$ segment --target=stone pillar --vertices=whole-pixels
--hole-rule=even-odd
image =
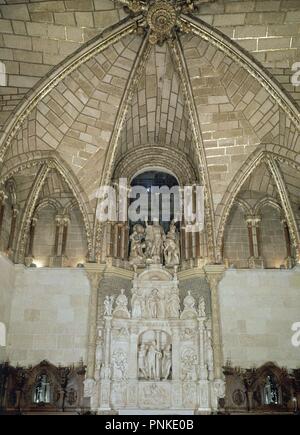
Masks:
[[[250,256],[248,262],[249,268],[263,268],[263,260],[261,256],[261,241],[260,228],[261,218],[258,216],[247,216],[246,221],[248,230],[249,246],[249,252]]]
[[[199,401],[199,407],[198,412],[207,414],[210,410],[209,401],[209,389],[208,374],[206,362],[205,347],[205,327],[206,317],[202,316],[198,317],[199,345],[199,394],[198,393]]]
[[[200,380],[207,380],[207,368],[205,362],[205,345],[204,347],[205,339],[205,325],[206,317],[199,317],[198,320],[199,341],[199,374]]]
[[[97,336],[97,325],[98,303],[98,290],[101,279],[103,275],[103,265],[99,265],[95,263],[87,263],[85,266],[86,273],[89,280],[91,289],[89,307],[89,332],[87,360],[87,365],[86,378],[94,378],[95,366],[95,359]]]
[[[5,208],[5,201],[7,198],[4,191],[0,191],[0,238],[1,236],[2,229],[3,223],[4,214]],[[1,243],[0,246],[1,248]]]
[[[285,259],[285,264],[288,269],[292,268],[294,264],[294,262],[292,256],[291,243],[289,230],[287,221],[284,219],[283,218],[282,222],[285,240],[286,246],[286,251],[287,255]]]
[[[129,332],[130,336],[129,337],[129,359],[130,363],[128,367],[128,378],[127,401],[127,405],[132,408],[136,408],[138,400],[138,394],[137,381],[139,373],[138,372],[138,336],[139,330],[137,325],[132,325]]]
[[[180,337],[180,328],[175,325],[171,327],[172,333],[172,392],[172,407],[176,409],[182,407],[182,393],[181,370],[181,360]]]
[[[84,385],[84,396],[92,398],[94,394],[95,384],[95,373],[96,357],[97,335],[97,325],[98,303],[98,290],[101,279],[103,275],[104,266],[94,263],[87,263],[85,266],[86,273],[90,283],[89,318],[88,344],[87,357],[87,362],[86,379]]]
[[[112,373],[111,366],[111,338],[112,320],[112,316],[104,316],[104,364],[101,369],[100,376],[100,411],[107,411],[111,410],[110,404],[111,388],[111,377]]]
[[[32,218],[29,223],[30,227],[29,232],[29,237],[26,255],[25,260],[25,265],[28,267],[32,264],[34,256],[33,251],[35,234],[36,224],[38,219],[35,217],[36,218]]]
[[[61,230],[62,217],[58,215],[55,218],[55,222],[56,226],[55,231],[55,235],[54,252],[54,256],[59,256],[60,252],[59,251],[60,228]]]
[[[62,233],[62,247],[61,252],[62,256],[66,256],[67,243],[68,233],[68,229],[70,221],[71,220],[67,217],[64,217],[62,221],[63,230]]]
[[[206,274],[206,278],[209,284],[211,292],[212,319],[212,339],[214,362],[214,375],[215,379],[219,380],[223,378],[222,368],[223,366],[223,353],[221,335],[220,309],[219,304],[219,300],[218,287],[219,283],[223,276],[225,270],[223,265],[207,265],[204,269]]]
[[[7,249],[8,254],[12,253],[14,241],[16,228],[17,219],[19,211],[16,207],[14,207],[12,213],[11,225],[10,232]]]

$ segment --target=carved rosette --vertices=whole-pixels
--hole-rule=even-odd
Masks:
[[[159,0],[152,5],[149,10],[147,16],[147,22],[150,29],[150,33],[149,40],[151,44],[162,43],[169,37],[173,29],[176,24],[177,18],[177,14],[175,9],[173,5],[169,2],[165,0]]]

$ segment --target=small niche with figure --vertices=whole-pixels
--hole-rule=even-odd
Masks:
[[[154,331],[150,330],[141,334],[138,347],[138,378],[142,380],[163,381],[170,380],[172,377],[172,352],[171,337],[165,331]]]
[[[42,374],[41,374],[37,377],[37,381],[34,388],[34,397],[33,399],[34,403],[39,404],[43,403],[47,404],[51,403],[51,388],[49,378],[46,373]]]

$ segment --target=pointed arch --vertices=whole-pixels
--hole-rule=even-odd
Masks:
[[[238,193],[245,182],[257,167],[262,163],[266,163],[271,176],[274,180],[281,201],[281,205],[285,215],[291,235],[292,241],[299,257],[300,245],[300,236],[294,213],[289,199],[289,195],[277,161],[283,161],[292,166],[300,169],[300,164],[293,162],[286,156],[285,149],[279,146],[274,146],[274,148],[269,144],[264,144],[250,156],[248,160],[241,167],[231,183],[223,197],[222,201],[217,210],[218,221],[217,246],[217,254],[221,261],[222,244],[225,228],[230,211]],[[273,152],[268,151],[273,148]]]
[[[18,264],[23,261],[30,221],[35,211],[39,194],[50,170],[55,169],[65,181],[70,189],[78,205],[82,215],[84,223],[88,246],[88,258],[91,262],[93,258],[92,234],[90,217],[93,215],[87,199],[81,189],[76,176],[67,168],[65,163],[60,161],[59,157],[52,155],[52,157],[40,160],[31,161],[26,167],[36,166],[39,165],[40,167],[26,202],[26,206],[22,216],[16,250],[15,260]],[[11,173],[16,173],[25,168],[22,164],[11,169]],[[9,178],[9,173],[5,175]]]
[[[260,214],[262,208],[268,205],[272,207],[278,211],[281,215],[283,214],[283,210],[280,204],[272,198],[270,197],[265,197],[256,203],[254,207],[254,214],[256,215]]]
[[[46,163],[44,163],[40,168],[36,176],[28,198],[27,199],[25,209],[23,214],[18,237],[17,242],[16,248],[15,259],[16,263],[21,263],[24,261],[25,253],[27,238],[30,226],[30,220],[33,215],[37,200],[40,193],[42,187],[49,173],[51,166]]]
[[[62,206],[59,201],[58,201],[54,199],[48,198],[43,200],[37,204],[34,210],[33,217],[36,217],[39,212],[40,211],[44,208],[48,206],[52,208],[57,212],[62,209]]]
[[[249,216],[253,215],[253,211],[251,207],[246,201],[239,198],[234,200],[234,204],[236,204],[242,208],[246,216],[247,215]]]

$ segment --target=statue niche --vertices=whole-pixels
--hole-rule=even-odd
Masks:
[[[171,379],[172,365],[172,351],[171,338],[165,331],[147,331],[142,333],[139,340],[138,351],[138,378],[142,380],[150,380],[158,381]]]

